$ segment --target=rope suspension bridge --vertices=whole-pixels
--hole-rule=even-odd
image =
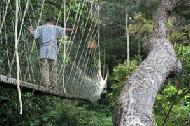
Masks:
[[[57,2],[49,0],[50,1],[45,0],[33,2],[30,0],[15,1],[7,0],[0,1],[1,6],[0,35],[0,75],[0,85],[4,87],[17,87],[19,93],[21,88],[23,90],[30,91],[41,92],[62,97],[85,99],[90,101],[94,101],[100,98],[100,96],[106,86],[107,73],[103,72],[103,65],[101,65],[101,59],[100,36],[99,27],[100,23],[99,16],[100,7],[98,1],[92,0],[71,0],[67,1],[65,0]],[[41,78],[39,60],[39,45],[40,41],[32,37],[27,30],[28,26],[32,26],[36,27],[40,25],[44,22],[44,18],[49,15],[51,14],[56,17],[56,25],[60,25],[64,27],[71,26],[78,29],[64,35],[59,41],[59,46],[57,62],[58,72],[57,70],[58,78],[58,83],[54,89],[48,89],[41,85]],[[21,92],[18,97],[21,99]]]

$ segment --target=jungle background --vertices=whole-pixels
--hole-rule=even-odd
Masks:
[[[109,76],[107,84],[107,87],[102,95],[100,100],[92,103],[87,101],[77,100],[63,99],[51,96],[37,96],[30,93],[22,92],[23,106],[23,114],[19,116],[19,106],[17,92],[15,89],[8,89],[0,87],[0,125],[5,126],[82,126],[112,126],[112,111],[118,96],[122,87],[128,79],[133,71],[140,62],[145,58],[147,53],[146,46],[147,41],[151,33],[153,26],[153,15],[159,4],[159,0],[100,0],[99,3],[101,5],[100,16],[100,32],[101,52],[103,59],[102,61],[109,70]],[[177,56],[181,61],[183,66],[183,70],[181,74],[168,79],[160,90],[159,94],[157,95],[154,110],[154,117],[158,125],[159,126],[186,126],[190,125],[190,81],[190,23],[190,4],[187,3],[174,10],[168,21],[168,36],[175,48]],[[130,38],[130,61],[129,66],[126,62],[126,41],[127,43],[125,24],[126,26],[126,7],[128,14],[128,27]],[[61,1],[46,0],[46,10],[48,11],[50,5],[55,9],[53,15],[57,15],[57,13],[60,8]],[[41,1],[31,0],[31,4],[35,4],[37,9]],[[72,18],[71,16],[68,26],[72,26]],[[74,9],[76,5],[74,1],[72,7]],[[14,15],[9,15],[10,19],[14,18]],[[44,12],[43,19],[48,15]],[[0,7],[4,7],[3,2],[2,1]],[[0,69],[5,69],[3,65]],[[14,47],[14,44],[8,46]],[[11,1],[13,5],[15,1]],[[3,58],[1,57],[1,63]],[[83,15],[85,18],[85,13]]]

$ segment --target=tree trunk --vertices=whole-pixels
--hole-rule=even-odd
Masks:
[[[149,43],[149,53],[147,57],[137,68],[131,76],[121,92],[116,108],[113,114],[113,125],[116,126],[152,126],[156,125],[152,116],[153,107],[156,95],[158,91],[164,82],[170,74],[177,73],[181,71],[182,67],[180,61],[177,60],[174,50],[172,45],[166,37],[167,35],[167,29],[166,25],[170,10],[171,11],[177,5],[180,0],[162,0],[156,12],[155,17],[155,22],[153,32],[150,38]]]

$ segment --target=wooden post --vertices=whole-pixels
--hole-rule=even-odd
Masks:
[[[129,39],[128,26],[128,16],[127,7],[126,10],[126,36],[127,38],[126,49],[127,63],[128,65],[130,61],[129,56],[130,56],[129,51]]]
[[[65,75],[65,67],[66,63],[65,65],[66,59],[66,41],[65,43],[66,37],[66,0],[64,0],[64,37],[63,35],[64,39],[64,62],[63,75],[63,84],[64,94],[66,92],[65,87],[65,77],[64,79]]]
[[[99,53],[98,57],[99,56],[98,60],[99,58],[98,62],[99,60],[98,65],[100,71],[99,72],[101,73],[101,65],[100,54],[101,56],[100,51],[100,7],[99,0],[98,1],[98,55]]]

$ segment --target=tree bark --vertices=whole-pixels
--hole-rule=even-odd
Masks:
[[[149,40],[149,53],[147,57],[137,68],[131,76],[128,81],[125,85],[120,95],[116,108],[113,113],[113,125],[116,126],[154,126],[156,125],[152,114],[154,102],[158,91],[164,82],[168,77],[170,75],[174,73],[179,73],[182,68],[180,61],[177,60],[173,46],[166,37],[167,35],[167,29],[166,25],[168,17],[171,11],[181,0],[161,0],[160,4],[156,12],[155,17],[155,22],[153,32]]]

